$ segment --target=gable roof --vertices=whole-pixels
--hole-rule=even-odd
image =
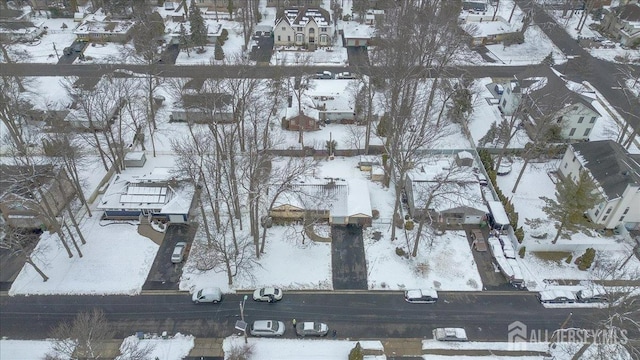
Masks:
[[[336,217],[360,215],[372,216],[372,212],[368,184],[366,180],[358,179],[306,179],[290,186],[290,191],[283,192],[278,198],[274,204],[274,208],[287,205],[306,210],[314,210],[318,211],[329,210],[332,217]]]
[[[584,142],[572,144],[576,156],[584,167],[589,170],[592,176],[603,190],[608,199],[620,198],[629,184],[640,185],[640,164],[622,146],[615,142],[610,140],[601,140],[603,141]]]
[[[566,83],[552,71],[545,67],[543,70],[528,70],[515,77],[527,81],[538,77],[541,81],[529,85],[529,91],[524,91],[528,96],[529,100],[535,102],[535,106],[541,115],[546,115],[555,113],[565,108],[570,105],[581,104],[600,116],[599,112],[591,105],[592,99],[587,98],[567,88]]]
[[[619,19],[629,21],[640,21],[640,4],[625,4],[627,5],[620,6],[612,9]]]
[[[317,7],[306,7],[302,8],[289,8],[285,9],[283,14],[278,18],[277,18],[275,23],[276,25],[282,21],[286,21],[291,26],[306,26],[312,19],[319,26],[330,26],[330,16],[327,10]]]

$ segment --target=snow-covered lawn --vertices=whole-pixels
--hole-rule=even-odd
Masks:
[[[576,280],[599,280],[591,271],[580,271],[575,264],[566,264],[563,259],[559,261],[543,260],[530,252],[535,251],[563,251],[568,248],[583,248],[592,247],[597,250],[596,262],[613,262],[624,258],[630,251],[631,245],[623,241],[621,236],[606,237],[596,234],[590,237],[582,233],[573,234],[570,240],[560,238],[556,245],[550,244],[556,233],[553,221],[544,221],[540,227],[534,229],[526,223],[526,219],[547,219],[548,217],[542,210],[544,203],[539,197],[555,198],[555,186],[552,180],[555,176],[552,172],[557,170],[558,160],[541,163],[529,163],[515,194],[511,192],[523,164],[522,159],[516,158],[512,160],[512,171],[507,175],[497,177],[498,186],[507,197],[511,199],[519,216],[518,226],[523,226],[525,237],[522,245],[527,247],[527,252],[524,259],[519,259],[529,290],[539,290],[545,288],[548,284],[547,280],[567,279]],[[628,272],[633,273],[640,269],[640,261],[633,258],[627,265]],[[572,254],[574,259],[583,254],[583,250]],[[546,234],[545,239],[537,239],[532,236],[541,237]]]
[[[131,336],[125,339],[124,340],[121,346],[121,353],[128,345],[130,348],[147,349],[151,349],[146,358],[151,359],[164,359],[169,360],[176,359],[182,359],[188,356],[190,351],[194,346],[194,337],[190,335],[186,336],[179,333],[168,339],[157,338],[139,340],[136,336]],[[132,358],[129,356],[121,356],[116,358],[116,360],[128,360]]]
[[[11,61],[15,62],[34,63],[58,63],[58,56],[63,56],[63,50],[72,44],[76,37],[73,33],[73,29],[76,25],[72,19],[48,19],[45,17],[35,15],[31,20],[34,23],[38,23],[43,22],[43,26],[48,27],[47,32],[38,39],[32,43],[19,43],[11,44],[7,47]],[[0,54],[1,63],[5,61],[3,54]],[[64,23],[68,28],[62,29]]]
[[[523,44],[519,44],[508,46],[501,44],[486,45],[486,47],[497,60],[499,65],[515,65],[538,64],[551,53],[553,53],[553,57],[556,64],[563,63],[566,59],[565,54],[553,44],[553,43],[537,25],[532,25],[525,31],[525,40]]]
[[[0,339],[0,359],[5,360],[17,360],[40,359],[44,359],[46,355],[52,353],[52,340],[12,340]]]
[[[435,288],[439,290],[461,291],[477,291],[482,290],[483,284],[474,261],[466,235],[464,231],[448,231],[442,235],[423,234],[417,257],[408,259],[397,255],[395,251],[396,247],[402,247],[406,249],[403,232],[398,230],[398,240],[391,242],[387,236],[377,241],[370,238],[364,240],[367,258],[367,270],[369,274],[369,288],[379,290],[399,290],[415,288]],[[415,236],[415,230],[407,233],[411,237]]]
[[[37,263],[49,278],[45,283],[31,266],[25,265],[15,280],[9,292],[10,295],[42,294],[104,295],[109,294],[121,294],[134,295],[140,293],[159,246],[149,239],[138,234],[136,224],[119,224],[108,222],[101,222],[98,215],[91,218],[85,218],[81,227],[87,243],[79,246],[84,255],[81,259],[72,246],[73,258],[69,258],[56,235],[47,232],[42,235],[36,250],[39,254]]]
[[[270,360],[276,358],[280,360],[315,359],[344,359],[348,358],[349,353],[354,347],[357,341],[317,340],[285,339],[264,339],[248,338],[249,344],[252,348],[252,353],[251,360]],[[224,339],[223,348],[227,355],[233,347],[241,347],[245,346],[243,337],[229,337]]]

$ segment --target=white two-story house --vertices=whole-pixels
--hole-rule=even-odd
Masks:
[[[622,225],[629,230],[640,230],[640,155],[630,155],[619,143],[609,140],[585,142],[572,144],[568,147],[558,169],[559,177],[577,179],[581,170],[585,170],[590,174],[602,196],[602,201],[594,208],[588,211],[587,215],[593,223],[600,225],[606,229],[612,229]]]
[[[276,19],[274,27],[274,42],[275,46],[307,46],[311,51],[320,46],[330,46],[332,43],[332,37],[334,32],[329,13],[325,10],[321,8],[291,8],[285,9],[283,15]]]
[[[593,99],[569,89],[563,80],[554,73],[547,70],[540,70],[535,73],[530,72],[518,75],[503,85],[504,90],[499,99],[499,109],[505,116],[522,116],[526,112],[530,117],[531,122],[535,124],[537,120],[553,118],[560,128],[560,137],[565,140],[572,141],[584,141],[588,140],[592,130],[596,123],[597,119],[601,116],[591,103]],[[525,103],[520,106],[524,98]]]

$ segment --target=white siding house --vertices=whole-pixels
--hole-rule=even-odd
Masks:
[[[607,229],[612,229],[622,225],[631,230],[640,230],[640,155],[631,155],[623,147],[611,140],[585,142],[573,144],[568,147],[558,169],[559,177],[577,179],[581,170],[587,171],[595,182],[603,200],[594,208],[588,211],[587,215],[591,221]]]
[[[499,100],[499,108],[504,115],[514,115],[524,98],[526,108],[530,118],[530,123],[534,125],[539,119],[555,119],[556,124],[560,126],[560,137],[565,140],[574,141],[587,141],[600,115],[591,103],[593,99],[569,89],[564,81],[554,73],[548,70],[539,70],[535,72],[531,71],[515,76],[515,79],[504,85],[504,91]]]
[[[319,46],[331,46],[334,29],[331,23],[330,16],[327,11],[321,8],[290,8],[284,10],[284,14],[276,20],[274,27],[274,42],[275,46],[307,46],[312,50]]]

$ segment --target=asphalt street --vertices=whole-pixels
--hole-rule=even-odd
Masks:
[[[441,292],[438,304],[410,304],[404,301],[403,292],[321,293],[285,293],[283,300],[275,304],[247,301],[245,308],[245,320],[249,322],[262,319],[283,320],[287,325],[286,337],[294,337],[290,320],[326,322],[331,329],[336,329],[339,338],[404,338],[429,337],[433,328],[446,326],[465,327],[471,340],[507,341],[507,325],[519,320],[530,329],[552,332],[567,320],[566,326],[592,328],[594,309],[546,309],[541,306],[533,293],[520,292],[488,293]],[[239,304],[244,294],[226,295],[220,304],[192,304],[188,293],[173,293],[165,295],[117,296],[0,296],[0,336],[30,339],[45,338],[61,320],[71,320],[79,312],[101,307],[114,325],[119,338],[131,335],[138,331],[157,333],[164,331],[188,333],[200,337],[224,337],[233,333],[235,321],[239,320]]]

